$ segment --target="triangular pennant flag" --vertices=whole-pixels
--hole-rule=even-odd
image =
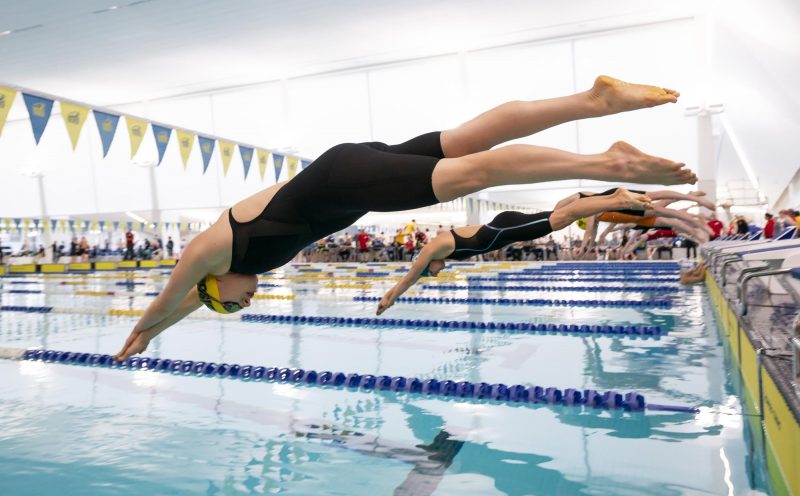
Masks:
[[[50,221],[50,223],[51,231],[55,232],[57,228],[58,222],[58,220],[54,219]]]
[[[125,116],[126,123],[128,130],[131,147],[131,158],[133,158],[137,152],[146,132],[148,123],[146,121],[134,118],[129,116]]]
[[[301,170],[305,170],[311,163],[311,161],[309,160],[301,160]]]
[[[287,165],[288,177],[289,179],[293,178],[296,174],[299,161],[298,157],[287,157]]]
[[[269,154],[268,150],[257,149],[257,157],[259,168],[260,176],[263,183],[264,176],[267,166]]]
[[[6,119],[11,108],[16,95],[16,91],[11,89],[0,87],[0,134],[1,136]]]
[[[473,213],[474,209],[474,201],[472,197],[468,198],[468,211],[470,214]]]
[[[69,220],[68,223],[70,231],[73,232],[75,231],[75,220]]]
[[[226,176],[232,157],[234,153],[235,146],[233,143],[221,140],[219,141],[220,149],[220,154],[223,167],[223,175]]]
[[[61,113],[67,129],[74,151],[77,145],[81,130],[89,111],[89,108],[71,103],[67,102],[60,102]]]
[[[198,141],[200,145],[201,154],[203,159],[203,174],[207,171],[214,148],[215,140],[206,137],[198,136]]]
[[[133,227],[133,223],[130,221],[129,221],[126,223],[127,231],[132,231]]]
[[[40,220],[38,219],[33,219],[34,228],[38,231],[39,230]]]
[[[253,148],[243,146],[239,144],[239,148],[244,170],[244,178],[246,179],[248,174],[251,162],[253,155]]]
[[[52,109],[53,101],[48,99],[23,93],[24,100],[27,107],[36,143],[38,144],[41,137],[45,129],[50,117]]]
[[[151,124],[158,152],[158,164],[160,164],[162,160],[169,141],[171,135],[172,129],[154,124]]]
[[[105,158],[109,150],[115,134],[118,123],[119,117],[120,116],[95,110],[93,111],[103,147],[103,157]]]
[[[99,221],[98,222],[100,231],[104,231],[106,223],[106,221],[101,220]]]
[[[178,138],[179,149],[183,164],[185,170],[188,163],[188,160],[192,150],[195,137],[195,135],[191,133],[184,131],[180,130],[176,130],[177,140]]]
[[[278,183],[281,172],[283,166],[284,156],[273,152],[273,161],[274,165],[276,182]]]

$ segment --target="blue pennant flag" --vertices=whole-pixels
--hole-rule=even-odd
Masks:
[[[198,136],[198,142],[200,146],[201,153],[203,162],[203,174],[207,171],[214,148],[215,140],[201,136]]]
[[[52,220],[50,221],[51,225],[51,231],[56,231],[58,221],[56,220]]]
[[[68,222],[70,230],[70,231],[74,232],[75,230],[75,220],[69,220]]]
[[[301,160],[301,170],[305,170],[312,162],[313,161],[307,160]]]
[[[284,160],[284,156],[273,152],[272,154],[273,156],[274,165],[276,182],[278,182],[281,172],[283,165]]]
[[[133,223],[129,221],[127,223],[127,231],[132,231],[133,225]]]
[[[103,147],[103,157],[105,158],[109,150],[111,144],[113,140],[119,119],[120,116],[94,110],[93,111]]]
[[[118,230],[120,222],[118,221],[113,221],[112,226],[113,224],[113,231],[117,232],[116,231]]]
[[[244,178],[246,179],[248,174],[251,162],[253,155],[253,148],[241,146],[240,144],[239,147],[240,153],[244,168]]]
[[[22,220],[21,218],[14,218],[13,221],[16,229],[19,231]]]
[[[105,226],[106,222],[102,220],[101,219],[98,223],[100,231],[103,231]]]
[[[51,114],[53,100],[48,99],[23,93],[24,100],[27,107],[36,143],[38,144],[48,122]]]
[[[162,160],[171,135],[172,129],[160,126],[155,124],[151,124],[157,147],[158,151],[158,164],[160,164]]]

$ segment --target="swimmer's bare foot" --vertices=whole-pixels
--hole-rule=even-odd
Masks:
[[[617,208],[621,209],[640,210],[647,210],[652,208],[652,204],[651,200],[648,196],[641,194],[633,193],[622,188],[618,188],[610,197],[614,199],[617,203]]]
[[[605,154],[609,161],[607,167],[597,171],[600,180],[631,182],[632,183],[673,185],[680,184],[693,184],[697,182],[697,176],[690,170],[685,168],[685,164],[679,163],[645,154],[631,145],[624,142],[615,142]]]
[[[593,87],[588,93],[590,98],[596,106],[599,115],[607,115],[657,106],[667,103],[676,103],[681,93],[670,89],[647,85],[628,83],[602,74],[596,79]]]

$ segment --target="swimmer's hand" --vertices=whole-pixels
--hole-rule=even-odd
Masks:
[[[387,291],[379,303],[376,311],[376,315],[379,316],[383,313],[389,308],[393,305],[396,299],[394,289]]]
[[[132,355],[141,353],[146,350],[151,339],[157,334],[150,331],[141,331],[133,330],[129,336],[120,352],[116,354],[113,358],[118,361],[124,361],[131,357]]]

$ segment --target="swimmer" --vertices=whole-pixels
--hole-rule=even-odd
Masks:
[[[115,357],[119,361],[145,350],[152,338],[203,305],[219,313],[232,313],[250,305],[257,288],[257,275],[285,264],[311,242],[348,227],[369,211],[403,211],[446,202],[493,186],[579,179],[651,184],[694,184],[698,178],[681,163],[647,155],[625,142],[614,143],[605,153],[582,155],[545,147],[517,144],[491,149],[501,143],[526,136],[566,122],[678,102],[679,92],[670,89],[628,83],[600,75],[589,90],[564,97],[535,101],[514,101],[500,105],[455,128],[422,135],[393,147],[380,142],[339,144],[330,149],[289,181],[280,182],[243,200],[226,210],[211,227],[197,236],[186,247],[162,292],[148,307]]]
[[[531,214],[525,214],[518,212],[502,212],[486,225],[461,227],[453,230],[440,232],[435,239],[423,248],[406,275],[391,289],[385,293],[377,308],[376,315],[380,315],[393,305],[395,301],[422,277],[435,276],[445,267],[445,259],[456,260],[463,260],[479,254],[497,250],[514,242],[527,241],[543,237],[566,227],[580,218],[611,210],[625,209],[643,211],[651,207],[651,202],[648,196],[629,192],[619,187],[613,194],[584,197],[562,205],[554,210]]]
[[[696,283],[703,283],[705,279],[706,264],[703,261],[691,269],[684,271],[680,273],[680,283],[686,285]]]
[[[580,259],[594,248],[597,235],[599,221],[614,224],[634,224],[638,227],[652,228],[656,226],[673,226],[686,233],[701,243],[707,241],[713,232],[708,226],[705,218],[690,214],[683,210],[666,208],[676,201],[689,201],[706,208],[715,209],[714,204],[704,198],[705,192],[699,191],[686,194],[668,190],[648,192],[633,190],[631,191],[640,194],[647,194],[653,201],[653,206],[645,212],[639,211],[624,211],[604,212],[581,221],[580,227],[586,230],[580,247],[573,250],[573,259]],[[593,193],[581,192],[561,200],[557,206],[565,204],[576,199],[594,195]],[[597,195],[605,195],[615,192],[613,188]]]

